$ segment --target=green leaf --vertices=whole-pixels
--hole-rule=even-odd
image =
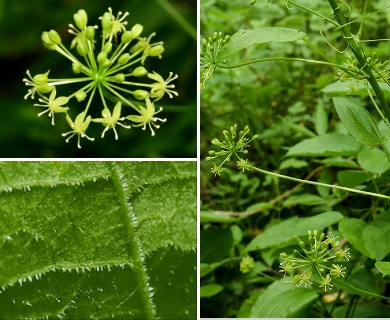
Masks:
[[[323,105],[323,100],[319,100],[314,113],[314,126],[316,131],[318,135],[322,135],[326,133],[328,129],[328,116],[326,111]]]
[[[357,159],[360,166],[365,170],[372,173],[381,174],[385,172],[390,169],[390,165],[384,152],[376,147],[364,147],[358,154]]]
[[[201,211],[200,214],[200,222],[203,223],[213,222],[218,223],[232,223],[237,222],[245,218],[245,216],[241,217],[234,217],[232,216],[215,213],[215,211]]]
[[[290,284],[286,282],[286,278],[284,278],[272,283],[258,298],[254,304],[250,314],[250,318],[280,318],[297,317],[303,313],[318,297],[315,291],[304,288],[296,288],[293,290]]]
[[[200,287],[200,297],[203,298],[211,297],[217,294],[223,290],[223,286],[216,284],[211,284],[207,285],[204,285]]]
[[[35,318],[118,318],[135,319],[174,318],[183,319],[196,317],[196,162],[86,162],[0,162],[0,204],[1,210],[0,239],[0,319]]]
[[[283,42],[294,41],[302,39],[306,34],[295,29],[286,28],[282,27],[268,27],[266,28],[261,28],[250,30],[245,30],[241,29],[231,36],[230,40],[227,43],[221,50],[218,55],[218,60],[221,61],[243,49],[255,44],[271,42]]]
[[[375,264],[376,268],[384,275],[382,276],[386,276],[390,275],[390,262],[384,261],[377,261]]]
[[[361,145],[354,139],[350,136],[339,133],[331,133],[304,140],[289,149],[286,156],[323,156],[327,157],[332,156],[347,156],[356,155],[360,149]]]
[[[371,178],[371,174],[370,173],[365,171],[351,170],[345,170],[341,171],[337,171],[337,178],[341,186],[352,188],[362,184],[364,182],[365,182]]]
[[[325,205],[329,202],[327,200],[317,195],[305,193],[306,194],[295,195],[289,196],[283,203],[283,207],[291,207],[299,204],[309,206]]]
[[[339,97],[341,98],[332,98],[337,112],[342,122],[349,132],[356,140],[365,145],[372,146],[377,144],[381,144],[381,138],[379,130],[377,124],[370,114],[365,108],[354,102],[349,99]]]
[[[252,251],[276,246],[280,246],[294,239],[295,236],[307,236],[307,232],[310,230],[322,230],[327,227],[340,221],[343,217],[341,213],[334,211],[319,214],[315,216],[307,218],[303,218],[293,217],[270,227],[253,239],[252,240],[247,247],[246,251]]]
[[[317,162],[330,165],[333,166],[339,167],[354,168],[359,168],[359,165],[354,162],[353,160],[340,157],[334,157],[330,158],[327,158],[322,160],[318,160]]]
[[[367,224],[362,220],[354,218],[346,218],[339,222],[339,229],[342,233],[355,248],[364,255],[372,259],[381,260],[390,252],[390,221],[389,212],[384,212],[377,216],[376,219],[369,224]]]
[[[226,259],[218,262],[209,264],[207,263],[200,263],[199,268],[200,277],[203,277],[216,269],[221,266],[225,263],[230,262],[230,259]]]
[[[281,170],[289,168],[293,168],[298,169],[309,166],[308,165],[308,162],[303,160],[300,160],[296,158],[289,158],[285,160],[279,165],[279,169]]]
[[[366,319],[371,318],[390,318],[390,308],[386,305],[382,305],[376,304],[378,305],[358,305],[354,308],[354,312],[353,314],[354,318]],[[349,305],[344,305],[335,308],[334,313],[332,313],[332,318],[345,318],[345,316],[349,311]]]
[[[200,245],[201,249],[200,254],[200,261],[203,263],[213,263],[218,262],[221,260],[229,253],[233,246],[233,237],[232,232],[230,228],[222,229],[215,229],[211,228],[206,230],[201,231],[200,236]]]
[[[317,136],[311,130],[307,128],[302,125],[297,124],[287,120],[284,118],[280,116],[279,118],[283,121],[283,123],[289,127],[296,132],[311,138]]]

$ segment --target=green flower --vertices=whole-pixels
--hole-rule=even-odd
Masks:
[[[111,7],[109,7],[107,12],[101,17],[99,18],[102,20],[103,36],[105,39],[109,39],[110,42],[115,36],[116,36],[118,32],[122,32],[122,33],[126,31],[127,21],[122,21],[130,14],[126,11],[121,18],[122,12],[120,11],[118,12],[117,17],[114,17]]]
[[[169,77],[165,81],[162,77],[162,76],[155,72],[151,73],[147,73],[149,74],[147,76],[151,79],[156,81],[156,83],[151,85],[151,93],[149,96],[156,99],[155,101],[159,100],[163,97],[165,93],[172,99],[174,95],[178,96],[177,92],[173,90],[176,86],[173,84],[169,84],[179,76],[175,75],[174,74],[174,77],[172,72],[169,73]]]
[[[203,39],[201,43],[200,62],[201,83],[200,87],[202,92],[205,88],[206,81],[210,79],[213,75],[219,63],[226,63],[226,61],[219,61],[218,55],[221,50],[226,43],[230,40],[230,36],[223,36],[221,32],[214,32],[213,36],[208,37],[207,39]]]
[[[157,130],[160,126],[156,124],[157,121],[164,122],[166,122],[166,119],[163,119],[155,117],[155,115],[163,110],[161,106],[157,112],[156,113],[154,105],[150,100],[148,97],[145,99],[146,103],[146,108],[141,106],[139,107],[140,109],[140,115],[132,115],[125,117],[129,120],[139,124],[133,125],[137,127],[139,126],[143,126],[141,130],[145,130],[147,125],[148,125],[151,131],[151,135],[154,137],[155,133],[153,129],[154,126]]]
[[[205,159],[207,161],[220,157],[224,158],[221,164],[217,166],[214,162],[214,167],[212,171],[215,175],[219,175],[222,171],[222,167],[226,161],[230,161],[233,156],[237,158],[237,163],[238,167],[242,170],[248,170],[252,167],[247,161],[240,156],[243,154],[247,154],[248,152],[249,143],[254,140],[258,138],[258,135],[253,135],[251,139],[246,136],[250,133],[249,127],[245,126],[244,130],[240,131],[237,136],[237,125],[233,125],[235,126],[230,127],[230,131],[224,130],[223,133],[225,138],[222,142],[216,138],[211,141],[212,144],[216,146],[221,150],[217,151],[213,150],[208,151],[210,156]]]
[[[68,123],[73,130],[62,134],[63,137],[70,135],[66,140],[66,144],[73,136],[77,135],[78,137],[78,145],[77,143],[78,148],[81,148],[80,141],[80,137],[89,139],[90,141],[94,141],[94,138],[91,138],[86,135],[86,131],[91,121],[91,116],[88,116],[85,120],[85,112],[81,112],[76,118],[74,123],[69,116],[69,115],[65,116]]]
[[[103,138],[105,133],[108,129],[112,128],[115,134],[115,139],[118,140],[118,137],[117,132],[115,128],[116,124],[117,124],[125,128],[130,128],[130,126],[122,124],[118,121],[122,121],[126,118],[124,117],[120,118],[121,110],[121,102],[119,102],[115,105],[112,115],[111,112],[108,108],[103,109],[102,114],[103,118],[92,119],[93,122],[98,122],[102,123],[105,127],[105,129],[104,129],[101,137]]]
[[[316,281],[324,290],[331,289],[333,285],[331,283],[332,277],[343,277],[346,268],[338,264],[332,262],[334,259],[339,258],[338,252],[346,252],[348,249],[339,248],[340,242],[335,238],[330,235],[327,236],[323,233],[318,236],[318,232],[316,230],[312,232],[308,230],[308,246],[298,237],[295,238],[301,250],[301,251],[296,250],[290,255],[284,252],[279,255],[282,261],[280,264],[280,271],[290,276],[290,282],[295,286],[299,286],[303,284],[312,284],[311,279],[313,272],[320,276],[321,280]]]
[[[333,286],[331,283],[331,279],[329,274],[326,275],[326,276],[321,279],[322,280],[317,281],[322,289],[323,287],[326,292],[327,290],[327,286],[330,290]]]
[[[26,73],[27,73],[29,79],[24,78],[23,81],[24,82],[26,86],[30,86],[33,88],[28,89],[28,93],[24,96],[24,99],[27,99],[30,95],[32,99],[34,99],[34,95],[36,92],[41,93],[48,93],[52,91],[54,87],[54,86],[48,84],[49,79],[48,78],[49,71],[48,71],[44,74],[39,74],[33,77],[31,75],[28,69]]]
[[[40,116],[45,113],[49,111],[49,117],[52,117],[52,125],[54,125],[54,113],[66,113],[70,109],[67,107],[61,107],[64,105],[68,103],[69,99],[68,97],[60,97],[56,98],[56,90],[54,86],[49,98],[50,99],[44,98],[45,99],[39,98],[40,103],[41,102],[45,104],[34,104],[34,106],[44,107],[48,109],[38,114],[38,116]]]
[[[251,271],[253,269],[254,265],[254,259],[252,257],[248,256],[243,258],[240,264],[240,271],[243,273],[247,273]]]

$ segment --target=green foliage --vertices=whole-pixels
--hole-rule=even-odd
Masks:
[[[252,6],[250,1],[201,0],[201,38],[206,40],[215,33],[230,37],[214,54],[214,70],[201,94],[201,158],[215,160],[219,154],[223,158],[213,165],[205,161],[201,162],[201,236],[206,235],[207,241],[201,241],[201,287],[219,289],[201,298],[201,317],[373,317],[389,314],[389,266],[390,254],[388,236],[390,169],[390,129],[388,65],[389,42],[376,39],[389,39],[389,10],[387,1],[376,2],[314,1],[256,1]],[[328,237],[333,236],[341,252],[349,248],[350,258],[330,265],[313,251],[321,240],[307,240],[307,230],[316,230]],[[234,145],[212,143],[221,137],[220,132],[236,125],[240,128],[250,127],[250,136],[259,135],[256,139],[245,145],[245,153],[233,153]],[[283,27],[290,33],[285,43],[276,40]],[[241,268],[244,259],[254,259],[253,268]],[[232,230],[240,230],[240,237],[234,237]],[[214,232],[217,244],[212,242]]]
[[[106,318],[147,319],[157,318],[195,319],[196,312],[196,167],[194,162],[3,162],[0,166],[1,212],[0,239],[0,319],[30,318]]]

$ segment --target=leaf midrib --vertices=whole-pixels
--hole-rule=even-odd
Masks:
[[[111,170],[111,177],[119,199],[122,217],[125,228],[129,236],[129,249],[134,259],[135,271],[138,274],[139,284],[147,290],[141,290],[142,300],[144,304],[145,312],[148,319],[154,319],[155,317],[154,304],[152,300],[152,294],[151,287],[148,282],[149,277],[146,270],[144,263],[145,260],[140,243],[137,238],[135,230],[137,226],[135,225],[137,220],[132,210],[131,205],[128,203],[126,198],[127,184],[124,178],[124,174],[119,167],[112,163]]]

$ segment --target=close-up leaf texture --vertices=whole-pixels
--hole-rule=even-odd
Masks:
[[[59,162],[0,162],[0,319],[36,318],[40,319],[63,318],[75,319],[104,318],[139,319],[196,319],[196,162],[97,162],[91,161]]]

